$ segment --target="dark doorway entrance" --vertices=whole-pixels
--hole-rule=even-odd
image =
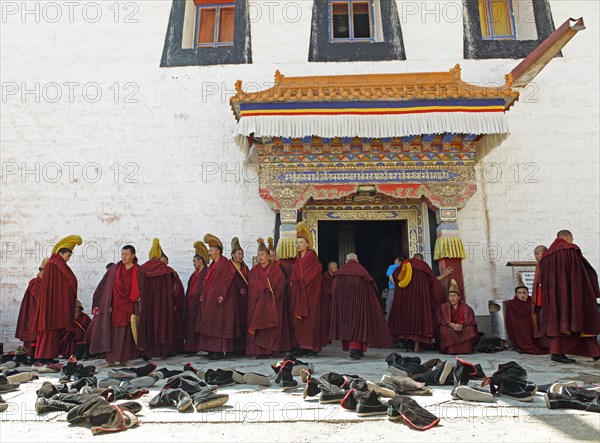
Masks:
[[[357,254],[360,262],[370,273],[376,281],[380,294],[387,284],[386,270],[394,261],[395,256],[401,254],[408,259],[408,229],[406,220],[399,220],[395,221],[318,221],[318,239],[319,257],[325,269],[329,261],[336,261],[340,266],[344,263],[346,254],[353,252]]]

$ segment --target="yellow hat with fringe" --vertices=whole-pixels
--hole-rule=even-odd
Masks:
[[[154,237],[151,249],[149,253],[149,259],[159,259],[164,253],[160,245],[159,239]]]
[[[235,251],[239,250],[243,250],[240,244],[238,237],[234,237],[231,241],[231,251],[232,255]]]
[[[57,253],[60,249],[65,248],[69,249],[70,251],[74,251],[75,246],[82,244],[82,238],[77,235],[69,235],[58,242],[54,247],[52,253]]]
[[[258,252],[262,251],[266,251],[268,254],[269,250],[268,247],[267,247],[263,238],[259,238],[257,239],[258,247]]]
[[[452,278],[448,291],[448,293],[453,292],[458,293],[459,295],[461,294],[456,281],[453,279]]]
[[[267,241],[268,245],[268,250],[271,251],[275,251],[274,240],[272,237],[268,237]]]
[[[204,243],[206,243],[209,247],[219,247],[222,253],[223,249],[223,245],[220,239],[213,235],[209,233],[204,236]]]
[[[195,254],[199,256],[204,260],[205,264],[209,262],[208,250],[204,242],[203,242],[199,240],[194,243],[193,246],[195,250]]]
[[[311,250],[314,248],[314,240],[311,234],[310,230],[305,222],[300,222],[296,225],[297,237],[298,238],[304,238],[308,243],[308,249]]]

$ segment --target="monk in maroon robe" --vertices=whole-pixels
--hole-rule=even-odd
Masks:
[[[597,273],[583,256],[579,247],[573,244],[573,236],[568,230],[561,230],[556,239],[542,257],[540,263],[540,274],[542,298],[540,331],[550,339],[550,351],[553,361],[571,363],[576,361],[565,356],[569,354],[592,357],[600,357],[600,346],[597,341],[597,337],[600,332],[600,320],[596,300],[600,295]]]
[[[393,272],[393,279],[396,283],[393,302],[388,319],[389,331],[393,338],[394,342],[409,340],[414,341],[414,351],[419,352],[421,344],[431,345],[437,331],[437,311],[444,301],[443,290],[440,281],[452,273],[452,268],[448,268],[437,278],[430,267],[423,259],[422,254],[417,254],[412,258],[406,261]],[[401,287],[399,279],[407,271],[409,264],[412,269],[412,276],[406,287]]]
[[[85,345],[85,338],[87,330],[91,322],[90,317],[86,314],[80,301],[76,299],[76,306],[74,320],[74,327],[63,335],[61,339],[61,354],[64,356],[68,355],[69,356],[77,354],[81,347]]]
[[[441,305],[438,311],[438,315],[440,346],[440,352],[450,354],[467,354],[473,352],[473,346],[478,342],[480,337],[472,308],[460,300],[461,295],[456,282],[452,280],[448,293],[448,302]]]
[[[92,306],[92,312],[94,316],[94,323],[90,338],[90,353],[95,354],[104,354],[107,365],[113,365],[118,362],[122,365],[128,364],[129,360],[137,358],[138,354],[136,347],[131,324],[133,314],[139,314],[138,301],[141,293],[140,289],[142,276],[140,267],[137,263],[136,250],[132,245],[125,245],[121,251],[121,261],[116,265],[109,267],[94,293]]]
[[[178,344],[177,333],[179,326],[177,322],[178,315],[176,310],[184,298],[184,290],[183,285],[177,274],[166,262],[164,253],[158,242],[158,239],[154,239],[153,246],[149,255],[150,260],[141,266],[142,275],[141,286],[141,305],[140,310],[138,348],[141,354],[148,357],[165,357],[171,355]]]
[[[338,270],[338,264],[334,261],[328,262],[327,269],[322,274],[322,285],[321,308],[321,340],[323,347],[332,343],[329,336],[333,294],[333,278]]]
[[[246,353],[248,355],[265,357],[278,355],[282,351],[288,350],[289,343],[284,342],[287,333],[287,313],[285,309],[286,278],[277,261],[270,262],[268,249],[262,239],[258,239],[258,263],[249,271],[248,322]]]
[[[240,271],[226,257],[222,256],[223,246],[220,240],[211,234],[205,234],[204,241],[209,247],[209,256],[212,261],[209,266],[204,281],[204,286],[201,304],[201,320],[196,329],[200,334],[200,341],[201,349],[208,352],[209,359],[214,360],[224,359],[226,353],[232,353],[237,350],[236,346],[241,341],[243,334],[240,328],[240,322],[236,321],[239,315],[238,304],[239,298],[247,296],[247,286]]]
[[[231,262],[237,271],[232,283],[237,289],[235,293],[237,294],[236,309],[236,315],[233,321],[240,333],[240,337],[236,339],[234,352],[243,354],[246,348],[247,310],[248,298],[248,282],[249,269],[244,260],[244,252],[237,237],[234,237],[231,242],[232,250],[232,255]]]
[[[184,348],[184,352],[188,354],[196,354],[200,349],[200,335],[196,330],[200,315],[200,300],[204,285],[204,279],[208,270],[207,266],[208,258],[208,252],[205,243],[198,241],[193,244],[196,252],[193,258],[194,271],[189,279],[186,292],[184,310],[182,314],[183,318],[179,334],[179,336],[185,340]]]
[[[72,329],[74,325],[75,302],[77,298],[77,290],[78,284],[77,279],[67,263],[71,256],[75,245],[79,245],[83,242],[79,236],[69,236],[57,243],[54,248],[51,256],[46,264],[42,281],[36,315],[35,329],[37,333],[37,344],[35,358],[43,360],[52,360],[60,356],[60,341],[65,332]]]
[[[385,315],[379,300],[378,290],[375,281],[366,269],[359,263],[356,254],[350,253],[347,257],[346,262],[333,277],[333,291],[330,326],[330,340],[341,340],[344,351],[349,351],[349,358],[358,360],[363,357],[369,346],[376,347],[390,347],[392,343],[385,319]]]
[[[37,276],[30,281],[21,303],[16,328],[15,337],[22,341],[24,346],[27,350],[27,354],[32,357],[35,355],[36,338],[35,323],[35,318],[37,309],[39,294],[41,287],[44,269],[47,259],[44,259],[40,266]]]
[[[514,298],[506,303],[506,313],[505,320],[506,328],[510,341],[519,353],[538,355],[548,353],[540,345],[535,337],[534,330],[534,322],[532,300],[529,296],[528,290],[526,286],[520,285],[515,288],[515,294]]]
[[[298,255],[295,261],[289,281],[289,293],[290,309],[293,314],[294,344],[298,348],[295,353],[299,356],[315,357],[322,347],[320,328],[321,314],[321,298],[322,282],[321,275],[322,267],[317,255],[313,249],[314,243],[310,231],[303,221],[297,224],[297,247]]]

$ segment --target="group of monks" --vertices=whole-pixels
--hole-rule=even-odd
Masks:
[[[277,259],[272,239],[258,239],[257,262],[250,270],[244,262],[244,253],[237,238],[232,239],[231,259],[224,257],[222,240],[211,234],[194,243],[193,272],[185,289],[178,275],[170,266],[158,239],[154,239],[148,261],[139,266],[134,246],[126,245],[121,249],[121,262],[108,268],[93,295],[91,321],[82,320],[82,308],[77,299],[77,280],[67,263],[75,246],[82,243],[80,236],[70,236],[57,243],[50,258],[42,263],[38,276],[31,281],[21,306],[16,335],[35,359],[44,360],[68,357],[78,343],[87,343],[91,354],[103,355],[108,364],[124,364],[137,357],[160,358],[182,352],[190,355],[204,350],[212,361],[229,355],[242,354],[257,357],[272,357],[292,349],[297,356],[313,357],[334,340],[339,340],[351,359],[360,359],[369,347],[390,347],[393,342],[412,340],[416,350],[437,340],[441,352],[456,354],[470,353],[480,337],[472,308],[463,302],[456,282],[452,281],[447,292],[442,289],[441,281],[452,273],[451,269],[437,277],[419,254],[401,264],[393,273],[394,300],[386,323],[376,283],[352,252],[339,270],[330,265],[324,273],[314,248],[314,241],[306,223],[297,224],[296,257]],[[525,298],[530,315],[516,321],[530,329],[532,344],[534,340],[534,325],[539,327],[539,336],[550,337],[550,351],[561,359],[568,353],[597,357],[600,353],[590,339],[598,334],[598,310],[592,305],[590,288],[598,291],[598,279],[577,246],[559,238],[541,257],[536,286],[541,298],[541,312],[534,311],[539,299]],[[559,268],[579,273],[580,287],[566,282]],[[519,350],[529,353],[533,348],[522,348],[517,338]]]
[[[520,279],[515,290],[515,297],[506,304],[506,326],[510,341],[519,352],[536,355],[550,353],[552,361],[563,363],[575,363],[574,359],[568,358],[566,354],[591,357],[597,360],[600,356],[600,346],[598,340],[600,332],[600,317],[597,301],[600,297],[600,293],[597,273],[583,255],[579,247],[573,243],[573,234],[567,230],[561,230],[549,248],[543,245],[536,246],[534,256],[537,263],[531,297],[527,288]]]

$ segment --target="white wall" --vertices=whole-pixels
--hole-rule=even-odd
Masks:
[[[220,237],[226,245],[237,234],[244,246],[273,233],[274,215],[258,194],[255,168],[243,168],[243,157],[230,138],[235,122],[228,103],[236,79],[268,87],[277,68],[286,75],[304,75],[447,70],[460,62],[465,80],[475,83],[499,82],[518,62],[511,60],[463,61],[461,7],[459,2],[398,2],[408,60],[395,62],[307,63],[311,18],[309,1],[269,6],[262,2],[251,3],[253,65],[159,68],[171,1],[121,3],[117,21],[112,3],[99,2],[103,16],[94,23],[96,9],[85,2],[74,11],[72,24],[65,4],[58,2],[63,17],[55,24],[55,11],[44,3],[23,18],[20,2],[3,2],[2,29],[1,217],[0,304],[1,342],[11,342],[20,301],[28,282],[55,241],[68,234],[80,234],[86,243],[76,249],[71,265],[79,279],[79,297],[87,308],[107,261],[117,261],[121,245],[134,242],[144,262],[154,236],[159,237],[173,266],[186,281],[191,269],[192,244],[208,231]],[[460,213],[459,224],[465,243],[474,246],[474,253],[464,263],[467,294],[478,314],[484,313],[490,297],[509,295],[513,283],[505,265],[513,243],[523,249],[528,242],[550,244],[557,230],[568,227],[594,267],[599,265],[598,239],[598,5],[594,2],[551,2],[556,26],[569,17],[584,16],[589,29],[577,35],[564,51],[564,58],[553,60],[508,114],[511,136],[484,159],[488,181],[479,183],[479,191]],[[481,259],[484,245],[496,242],[504,253],[495,264]],[[525,182],[525,166],[536,167],[535,183]],[[503,178],[493,184],[488,174],[498,164]],[[522,164],[518,181],[513,181],[511,165]],[[73,100],[69,100],[68,82],[76,82]],[[103,96],[93,103],[96,82]],[[38,83],[40,92],[22,95],[24,89],[34,90]],[[489,228],[482,222],[484,210],[488,213]],[[115,178],[114,164],[119,162],[121,174]],[[75,162],[71,181],[68,162]],[[22,166],[35,172],[24,175]],[[56,101],[57,87],[63,95]],[[84,85],[89,96],[82,95]]]

